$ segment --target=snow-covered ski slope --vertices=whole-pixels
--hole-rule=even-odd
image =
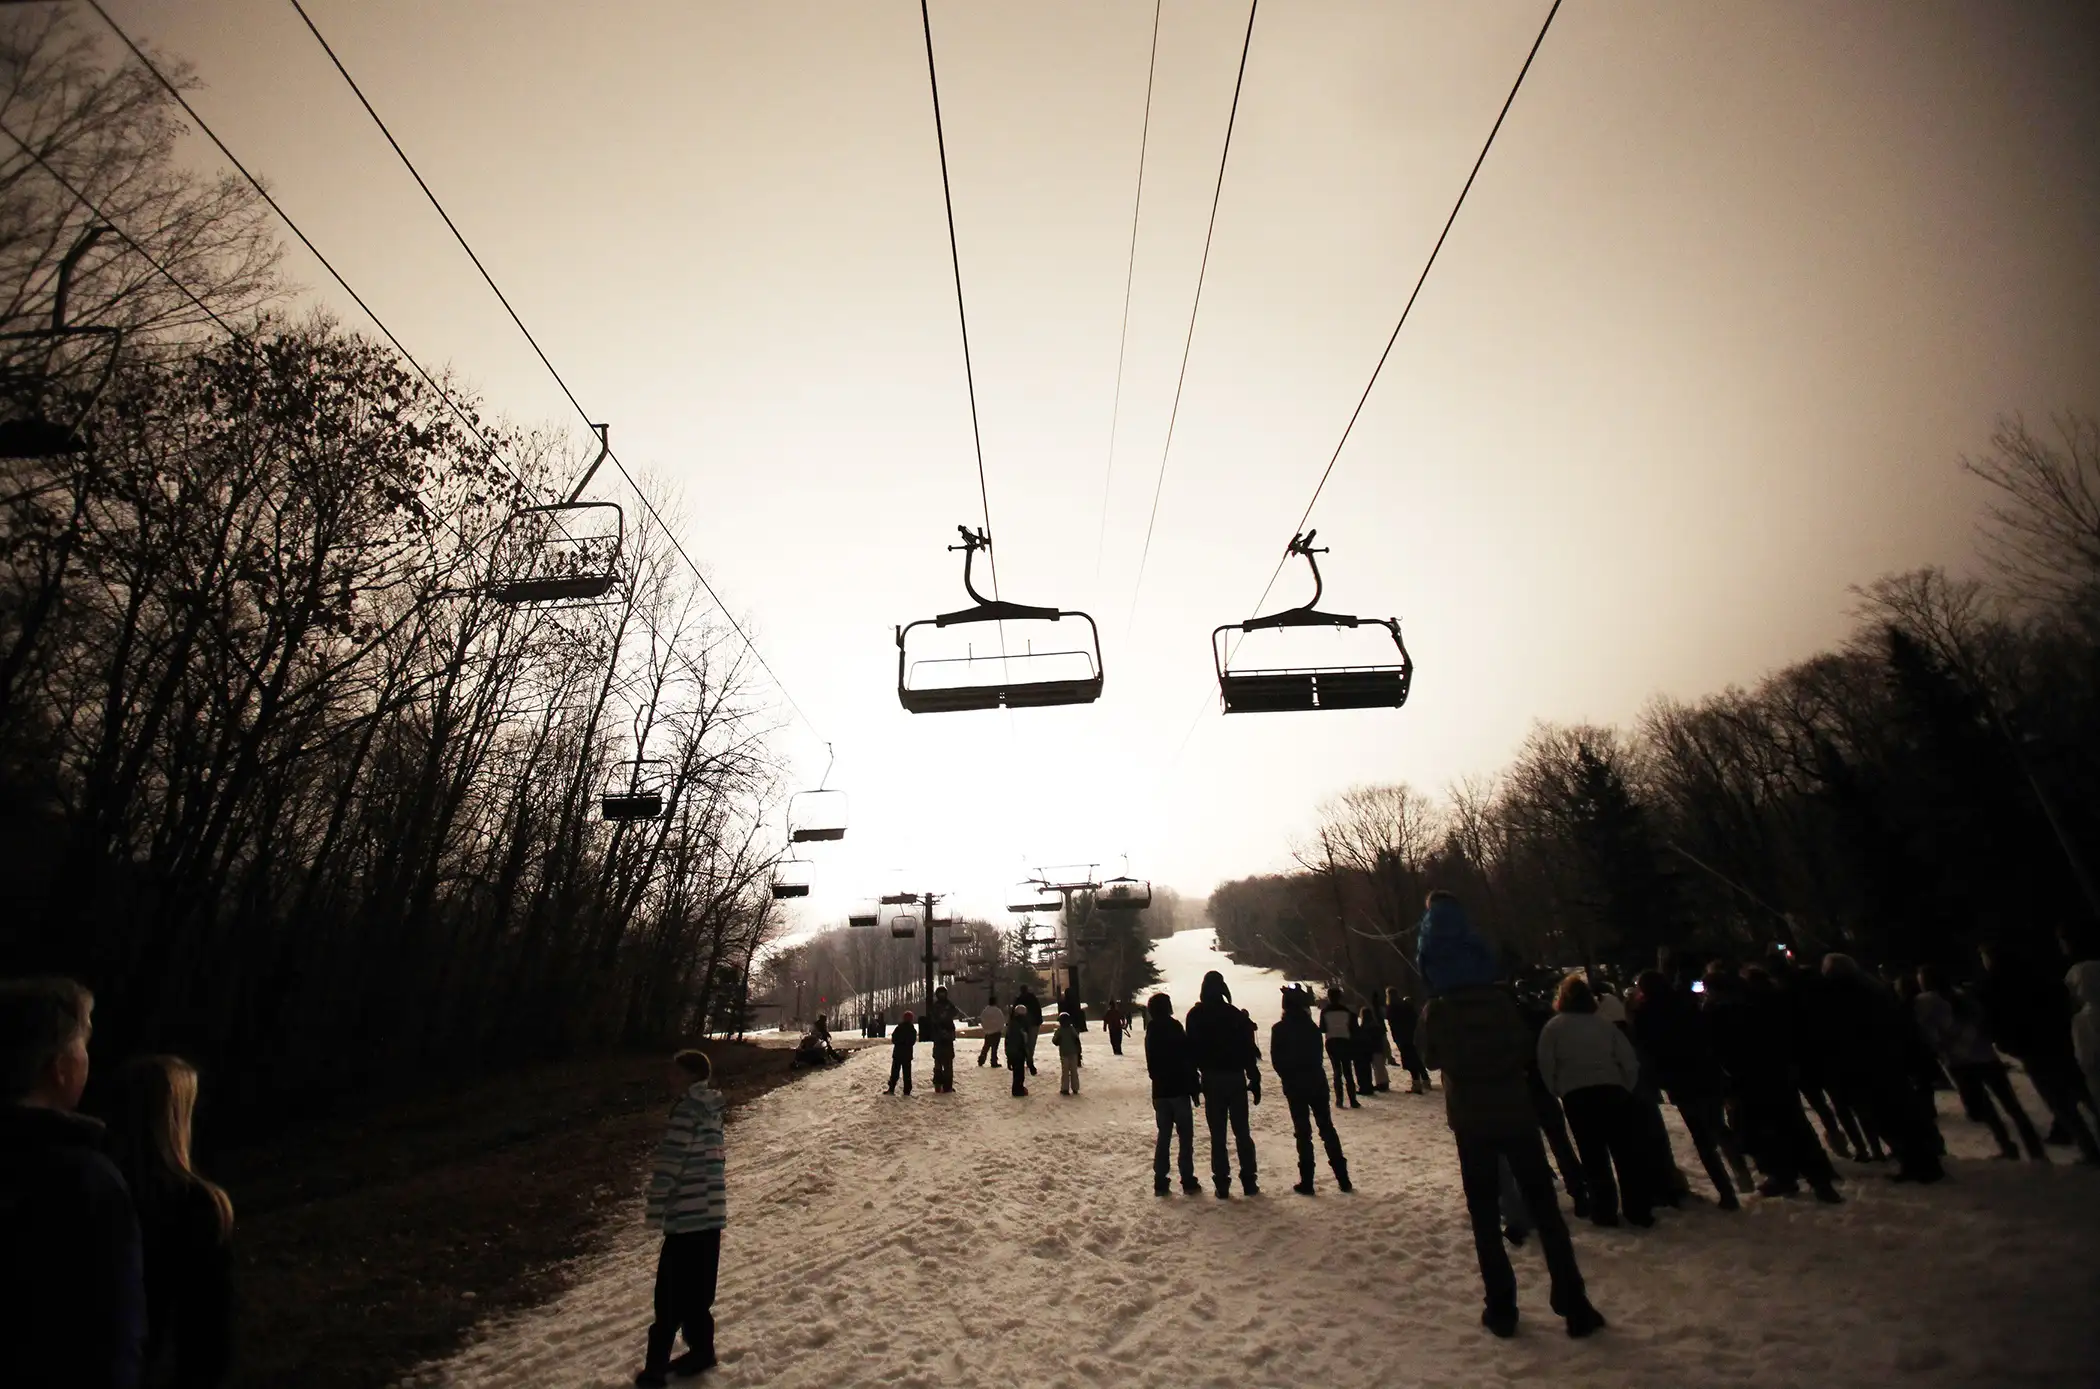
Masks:
[[[1544,1270],[1533,1246],[1516,1252],[1524,1321],[1516,1341],[1497,1342],[1479,1327],[1480,1289],[1440,1095],[1380,1097],[1338,1117],[1358,1192],[1338,1195],[1322,1165],[1318,1198],[1297,1197],[1287,1111],[1271,1087],[1253,1114],[1265,1194],[1227,1202],[1151,1195],[1152,1122],[1140,1044],[1113,1058],[1100,1030],[1088,1031],[1083,1096],[1061,1099],[1047,1036],[1029,1098],[1010,1098],[1005,1075],[974,1067],[975,1042],[960,1051],[957,1094],[933,1095],[923,1047],[912,1099],[885,1097],[886,1048],[756,1100],[729,1128],[730,1216],[717,1309],[722,1366],[700,1384],[728,1386],[996,1386],[1179,1386],[1634,1385],[2096,1385],[2100,1370],[2100,1171],[1986,1161],[1988,1136],[1949,1111],[1952,1179],[1928,1191],[1898,1186],[1847,1163],[1846,1206],[1754,1199],[1736,1216],[1698,1203],[1649,1231],[1576,1229],[1579,1257],[1609,1331],[1571,1343],[1546,1308]],[[492,1323],[462,1355],[417,1375],[417,1384],[551,1388],[627,1385],[639,1363],[656,1249],[636,1209],[568,1292],[537,1312]],[[1193,1003],[1203,970],[1218,967],[1265,1030],[1278,1011],[1275,974],[1233,966],[1204,932],[1181,933],[1155,951],[1178,1011]],[[1198,1115],[1198,1170],[1208,1176],[1208,1142]],[[1680,1160],[1697,1167],[1680,1132]]]

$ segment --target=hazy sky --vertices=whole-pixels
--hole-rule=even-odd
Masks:
[[[1358,781],[1403,779],[1428,789],[1502,765],[1535,719],[1626,721],[1655,693],[1697,696],[1813,653],[1846,629],[1849,586],[1908,565],[1967,562],[1978,493],[1956,462],[1985,445],[1995,414],[2100,408],[2100,37],[2091,5],[1568,0],[1312,521],[1329,544],[1327,608],[1402,618],[1418,675],[1404,711],[1220,717],[1210,670],[1211,627],[1249,615],[1547,8],[1543,0],[1463,4],[1269,2],[1257,23],[1158,527],[1133,625],[1130,601],[1247,12],[1235,4],[1166,0],[1105,552],[1096,563],[1152,5],[935,2],[933,16],[1000,574],[1007,597],[1091,610],[1103,628],[1108,690],[1092,708],[911,716],[897,706],[892,624],[962,605],[952,528],[980,515],[919,16],[910,0],[751,4],[310,0],[318,21],[623,456],[676,484],[682,535],[837,755],[854,829],[824,857],[812,919],[882,885],[890,867],[990,906],[1025,863],[1099,857],[1188,890],[1282,864],[1320,797]],[[498,408],[526,421],[563,419],[563,401],[286,3],[108,0],[121,23],[197,65],[200,108],[422,359],[452,364]],[[813,777],[824,750],[799,726],[784,745]],[[321,271],[295,252],[289,270],[332,305]],[[1303,596],[1291,573],[1270,606]]]

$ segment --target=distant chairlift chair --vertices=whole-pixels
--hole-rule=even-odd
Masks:
[[[839,841],[845,837],[847,826],[847,800],[845,791],[825,788],[834,758],[828,756],[826,771],[817,788],[790,795],[787,813],[790,843]]]
[[[601,815],[605,821],[615,823],[662,818],[666,809],[665,790],[670,780],[669,763],[662,759],[643,758],[620,764],[608,781],[600,799]]]
[[[81,430],[113,379],[120,356],[123,330],[112,326],[71,325],[65,321],[72,278],[77,265],[98,240],[113,229],[105,225],[89,226],[62,259],[57,270],[49,327],[0,334],[0,342],[47,343],[43,367],[28,372],[6,371],[3,391],[19,414],[0,421],[0,458],[46,461],[86,452],[90,443]],[[99,377],[68,424],[53,418],[46,407],[52,384],[51,357],[63,342],[94,337],[106,341],[109,350]]]
[[[1302,606],[1213,629],[1214,662],[1225,713],[1327,710],[1403,706],[1408,696],[1413,668],[1396,618],[1377,619],[1323,612],[1316,607],[1324,588],[1314,555],[1328,551],[1311,546],[1316,532],[1309,531],[1291,541],[1286,554],[1303,556],[1311,567],[1316,587],[1311,599]],[[1230,670],[1226,634],[1308,627],[1355,628],[1366,625],[1384,627],[1392,638],[1398,659],[1390,663]]]
[[[810,894],[813,878],[813,865],[807,861],[790,858],[781,860],[776,863],[771,883],[771,894],[776,899],[787,899],[805,897]]]
[[[487,591],[496,601],[509,605],[593,603],[605,598],[617,586],[624,543],[624,511],[614,502],[580,502],[581,494],[609,454],[609,425],[593,425],[599,436],[599,454],[563,502],[519,508],[506,522],[495,551],[508,571],[490,584]]]
[[[973,588],[972,569],[975,554],[992,546],[987,533],[959,526],[963,544],[947,548],[965,552],[964,585],[975,606],[897,627],[898,697],[905,710],[917,713],[1082,704],[1096,702],[1103,690],[1103,676],[1098,627],[1086,613],[986,599]],[[914,659],[909,652],[909,634],[926,627],[944,629],[967,624],[1014,621],[1056,623],[1069,619],[1085,622],[1090,632],[1083,648],[1038,652],[1030,644],[1022,652],[977,655],[972,647],[962,656]],[[999,673],[995,681],[980,678],[988,669]]]

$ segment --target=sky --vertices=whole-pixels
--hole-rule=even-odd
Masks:
[[[900,883],[993,911],[1030,864],[1095,860],[1200,895],[1221,879],[1287,867],[1322,798],[1359,782],[1402,780],[1429,791],[1505,765],[1536,720],[1629,722],[1649,700],[1750,683],[1843,637],[1855,585],[1919,564],[1970,565],[1981,491],[1959,468],[2003,415],[2100,410],[2100,25],[2079,3],[1568,0],[1311,517],[1327,555],[1325,609],[1401,619],[1417,674],[1405,709],[1222,717],[1207,644],[1214,626],[1251,616],[1542,20],[1545,0],[1449,4],[1271,0],[1257,16],[1171,448],[1164,448],[1248,11],[1234,4],[1164,0],[1133,257],[1152,4],[935,2],[931,14],[1001,594],[1092,614],[1101,629],[1106,693],[1091,707],[911,716],[897,704],[894,625],[964,606],[954,526],[983,523],[922,29],[909,0],[768,3],[308,0],[310,12],[618,451],[675,493],[674,525],[800,708],[778,743],[804,783],[830,773],[852,800],[847,840],[819,848],[806,925]],[[286,2],[106,0],[128,31],[195,65],[198,108],[422,361],[446,364],[514,420],[578,421]],[[353,327],[360,315],[296,246],[286,270]],[[1297,565],[1267,607],[1309,595]]]

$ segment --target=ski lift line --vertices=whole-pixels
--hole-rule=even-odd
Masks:
[[[97,0],[85,1],[157,82],[165,89],[195,124],[250,185],[424,381],[445,401],[489,454],[523,487],[523,482],[482,431],[479,424],[422,365],[318,247],[199,114],[185,96]]]
[[[1230,150],[1258,8],[1258,0],[1250,0],[1249,15],[1224,140],[1194,296],[1160,465],[1156,475],[1155,488],[1126,624],[1126,642],[1134,620],[1157,518],[1195,331]]]
[[[483,279],[534,352],[565,397],[588,426],[596,430],[598,426],[539,343],[478,255],[409,157],[347,69],[298,0],[291,0],[292,5],[352,91],[425,196],[469,258]],[[616,452],[611,450],[608,444],[603,456],[610,461],[639,501],[645,514],[657,525],[680,558],[687,566],[743,642],[796,714],[810,731],[821,739],[821,734],[780,678],[765,659],[753,640],[732,611],[713,588],[709,580],[667,524],[651,500],[636,483],[634,478]],[[115,25],[102,10],[98,0],[88,0],[114,29]],[[231,160],[232,156],[214,134],[213,139]],[[138,54],[138,48],[126,37],[125,42]],[[162,85],[168,86],[166,78],[161,76]],[[336,274],[337,282],[342,283],[341,276]],[[140,52],[141,62],[147,61]],[[309,249],[313,249],[311,242],[307,242]],[[188,110],[188,103],[184,102],[184,108]],[[578,490],[584,484],[579,481]],[[973,420],[974,416],[974,399],[973,395]],[[250,183],[255,182],[250,175]],[[302,233],[301,240],[306,241]],[[207,127],[206,134],[211,134]],[[333,267],[329,273],[334,274]],[[344,289],[349,288],[345,282]],[[361,307],[364,301],[359,300]],[[318,258],[319,252],[314,250]],[[277,205],[272,201],[273,208]],[[295,233],[299,230],[294,226]],[[583,482],[588,481],[587,475]],[[121,38],[122,31],[118,30]],[[200,118],[199,125],[203,124]]]
[[[259,350],[246,334],[234,326],[109,216],[88,194],[5,124],[0,122],[0,131],[63,189],[163,279],[186,298],[234,343],[254,353]],[[470,554],[501,530],[501,521],[477,542],[456,521],[445,522]],[[455,414],[461,413],[458,407],[442,389],[438,391]],[[500,456],[490,447],[490,456],[510,471]],[[471,418],[462,414],[461,418],[472,426]],[[419,366],[415,369],[429,381]]]
[[[1554,0],[1429,255],[1426,260],[1392,332],[1294,530],[1294,535],[1303,532],[1400,334],[1430,274],[1561,5],[1561,0]],[[1253,609],[1259,613],[1292,553],[1286,549]]]
[[[1156,73],[1156,64],[1162,0],[1155,0],[1146,91],[1128,260],[1126,268],[1126,283],[1119,334],[1119,347],[1099,526],[1097,531],[1096,582],[1099,580],[1105,543],[1106,518],[1110,499],[1128,336],[1128,328],[1134,281],[1134,268],[1141,214],[1144,173],[1149,143],[1149,127]]]

